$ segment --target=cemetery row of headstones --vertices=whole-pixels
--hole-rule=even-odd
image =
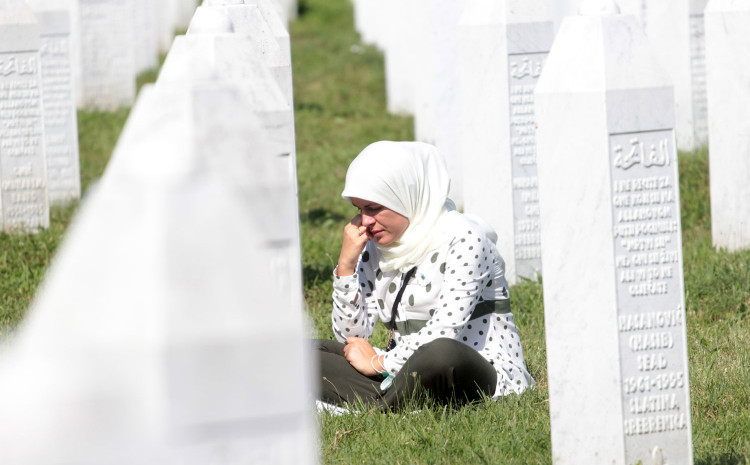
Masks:
[[[175,29],[186,25],[199,0],[176,0],[164,2],[153,0],[107,1],[95,0],[5,0],[0,7],[2,70],[0,74],[0,117],[3,123],[0,129],[0,171],[2,178],[0,197],[0,229],[7,231],[33,231],[49,226],[49,205],[65,204],[81,197],[78,141],[77,108],[108,110],[131,105],[135,96],[137,73],[158,66],[158,54],[169,47]]]
[[[451,195],[466,211],[484,216],[497,231],[509,281],[543,278],[552,433],[553,463],[693,463],[688,379],[677,150],[692,150],[710,144],[713,244],[730,250],[750,247],[750,176],[748,99],[750,95],[750,40],[745,27],[750,7],[735,0],[570,0],[387,1],[353,0],[355,25],[365,43],[381,47],[385,56],[388,111],[414,115],[416,139],[434,143],[445,154],[452,179]]]
[[[499,2],[493,17],[476,13],[490,8],[486,1],[475,2],[410,0],[396,1],[353,0],[356,26],[364,42],[378,46],[385,53],[387,105],[390,112],[413,114],[416,139],[436,144],[447,159],[452,178],[452,198],[468,212],[484,214],[500,234],[511,280],[534,277],[541,271],[533,105],[533,90],[564,16],[576,14],[582,0],[539,0],[532,6],[509,1]],[[712,59],[711,44],[720,42],[725,33],[715,28],[712,37],[706,40],[704,12],[708,0],[619,0],[621,14],[632,14],[647,36],[658,65],[668,72],[675,97],[675,136],[678,149],[690,151],[708,144],[709,122],[714,134],[714,161],[733,156],[718,153],[721,138],[740,141],[734,128],[743,119],[729,115],[729,126],[721,114],[730,114],[721,99],[729,94],[726,79],[737,75],[738,62],[720,61],[727,48],[715,45]],[[750,200],[745,181],[750,173],[741,159],[722,162],[726,174],[711,183],[714,245],[731,250],[750,247],[750,211],[740,208]],[[707,61],[714,59],[723,67],[705,65]],[[477,161],[492,169],[475,169]],[[722,169],[717,166],[710,174],[718,176]],[[734,47],[741,45],[740,39],[731,39]],[[506,89],[510,92],[491,92],[495,89]],[[708,115],[709,102],[714,115]]]
[[[0,362],[0,446],[5,464],[160,464],[317,463],[311,359],[305,342],[308,331],[303,317],[289,36],[272,0],[207,0],[193,13],[185,36],[176,36],[155,84],[142,87],[104,174],[84,199],[26,317]]]

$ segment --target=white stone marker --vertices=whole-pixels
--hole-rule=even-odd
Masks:
[[[168,86],[187,80],[198,83],[216,79],[236,83],[245,94],[248,101],[259,117],[266,136],[274,145],[273,158],[282,165],[294,197],[290,199],[294,216],[298,217],[297,196],[296,155],[294,131],[294,114],[274,78],[254,51],[252,40],[249,36],[237,34],[198,34],[176,37],[157,81],[158,86]],[[292,276],[292,289],[302,289],[301,245],[298,225],[295,223],[289,243],[279,247],[274,263],[283,270],[284,276]],[[303,308],[303,293],[289,291],[285,294],[292,298],[294,306]]]
[[[430,0],[416,0],[419,13],[414,19],[413,25],[417,38],[415,45],[415,82],[420,84],[415,86],[414,123],[415,140],[435,144],[436,134],[435,89],[435,59],[433,49],[434,38],[431,32],[431,27]]]
[[[434,38],[432,53],[435,61],[434,75],[435,85],[435,144],[445,158],[451,180],[450,196],[460,209],[463,205],[463,190],[462,155],[460,151],[460,106],[458,96],[458,55],[464,52],[458,49],[458,23],[467,0],[431,0],[431,32]]]
[[[482,0],[468,4],[459,23],[459,48],[462,52],[459,61],[459,96],[461,103],[461,151],[463,164],[465,212],[480,215],[490,223],[498,234],[498,247],[506,262],[506,277],[513,284],[521,277],[535,279],[541,272],[540,228],[537,183],[534,104],[534,89],[553,41],[553,24],[541,0]]]
[[[290,58],[280,47],[263,15],[257,5],[233,5],[229,6],[202,6],[198,8],[191,22],[187,34],[213,34],[232,33],[251,36],[253,40],[257,51],[276,79],[289,104],[293,105],[293,93],[292,70]]]
[[[79,0],[81,76],[78,107],[83,108],[109,111],[132,105],[136,92],[135,49],[133,45],[133,0]]]
[[[291,189],[263,140],[263,132],[242,92],[221,83],[184,89],[177,85],[143,88],[103,179],[81,207],[16,338],[0,364],[0,412],[0,446],[5,464],[47,465],[51,463],[102,464],[309,464],[316,463],[311,360],[302,309],[287,306],[288,279],[275,273],[268,253],[277,240],[286,240],[295,220],[286,201]]]
[[[401,115],[414,115],[414,109],[419,60],[417,43],[419,39],[419,29],[413,26],[419,13],[419,0],[400,0],[397,5],[397,9],[393,9],[388,25],[385,41],[384,61],[386,84],[387,109],[389,113]]]
[[[41,70],[39,49],[40,45],[40,27],[30,8],[22,0],[5,0],[0,5],[0,229],[7,231],[35,231],[41,227],[46,228],[49,224],[49,212],[43,119]]]
[[[676,112],[676,133],[678,150],[693,150],[707,143],[707,119],[705,81],[705,52],[703,27],[703,12],[708,0],[662,0],[648,2],[645,6],[642,22],[647,36],[662,67],[669,71],[674,83]]]
[[[715,247],[733,250],[750,248],[750,113],[750,41],[750,3],[739,0],[711,0],[705,11],[708,108],[710,136],[709,145],[712,238]]]
[[[272,74],[264,64],[250,36],[239,34],[192,34],[176,37],[159,75],[157,82],[160,86],[187,80],[198,83],[218,79],[234,82],[246,93],[246,97],[258,115],[270,141],[274,142],[279,149],[277,156],[283,156],[289,160],[289,181],[296,181],[294,156],[295,150],[293,112]]]
[[[178,0],[156,0],[157,10],[157,30],[159,51],[164,52],[168,51],[174,37],[178,22],[178,15],[177,4]]]
[[[256,5],[267,24],[266,26],[276,40],[283,53],[291,64],[291,50],[289,33],[271,0],[204,0],[201,6],[220,6],[243,5]]]
[[[539,195],[541,222],[544,299],[550,402],[552,454],[554,464],[692,464],[692,450],[681,238],[679,188],[675,140],[673,91],[669,77],[650,50],[650,45],[633,16],[616,15],[616,5],[596,0],[582,7],[583,15],[564,19],[536,89],[536,101]]]
[[[139,73],[159,67],[159,43],[158,17],[157,2],[160,0],[135,0],[132,2],[134,23],[134,36],[133,41],[136,72]]]
[[[48,200],[51,205],[64,204],[80,198],[81,194],[77,116],[74,90],[71,30],[71,12],[66,3],[55,0],[27,0],[27,4],[31,7],[40,25],[41,35],[41,44],[40,48],[46,160],[47,172]]]

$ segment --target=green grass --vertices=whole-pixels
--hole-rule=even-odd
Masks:
[[[386,115],[383,58],[373,47],[363,47],[353,30],[351,5],[347,0],[300,0],[300,20],[292,24],[296,133],[306,303],[317,337],[330,338],[331,272],[337,259],[343,225],[356,211],[340,197],[347,165],[367,144],[380,139],[403,140],[413,139],[413,120]],[[750,317],[750,251],[735,253],[714,250],[711,244],[707,151],[679,154],[687,325],[695,463],[699,465],[750,463]],[[539,283],[528,282],[512,287],[515,310],[530,371],[537,380],[537,390],[520,395],[458,409],[421,404],[416,414],[363,413],[339,417],[319,416],[321,457],[324,463],[406,464],[461,463],[544,464],[551,462],[542,289]],[[19,323],[74,211],[75,206],[53,209],[50,229],[37,235],[0,235],[0,336]],[[116,113],[79,113],[82,176],[84,189],[97,179],[104,169],[128,113],[126,109]],[[375,343],[384,343],[382,325],[375,336]],[[155,78],[154,73],[142,77],[141,83]]]

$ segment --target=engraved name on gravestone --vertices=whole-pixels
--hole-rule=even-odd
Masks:
[[[691,14],[689,19],[690,33],[690,56],[691,74],[693,89],[692,98],[694,131],[696,140],[699,145],[707,143],[708,135],[708,121],[706,75],[705,37],[704,15],[702,14]]]
[[[509,73],[511,148],[511,157],[513,184],[514,236],[516,271],[517,276],[532,277],[541,272],[540,228],[536,155],[534,101],[534,90],[548,53],[509,54]]]
[[[67,9],[52,9],[35,10],[41,26],[41,41],[40,50],[43,97],[42,101],[44,114],[45,147],[47,163],[48,196],[50,204],[62,204],[80,198],[81,189],[80,180],[77,117],[73,93],[73,84],[71,60],[70,14]]]
[[[0,6],[0,12],[5,20],[0,26],[4,31],[0,32],[0,99],[0,164],[1,186],[0,199],[2,226],[5,231],[23,230],[33,231],[41,227],[48,227],[49,217],[41,101],[39,45],[39,27],[31,11],[24,3],[7,2]]]
[[[135,98],[136,90],[135,49],[133,45],[133,15],[132,0],[79,0],[79,8],[82,73],[80,87],[79,106],[108,111],[132,104]]]
[[[672,129],[646,132],[610,135],[610,154],[612,182],[612,211],[616,274],[616,288],[623,404],[623,428],[627,463],[635,463],[639,457],[662,457],[675,463],[691,455],[690,422],[690,407],[686,350],[686,337],[680,228],[680,213],[675,141]]]

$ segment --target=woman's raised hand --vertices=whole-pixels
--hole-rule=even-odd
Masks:
[[[345,226],[341,252],[338,262],[338,267],[337,272],[338,276],[351,276],[356,270],[356,266],[360,255],[364,249],[367,242],[373,237],[367,227],[362,225],[362,215],[358,214]]]

